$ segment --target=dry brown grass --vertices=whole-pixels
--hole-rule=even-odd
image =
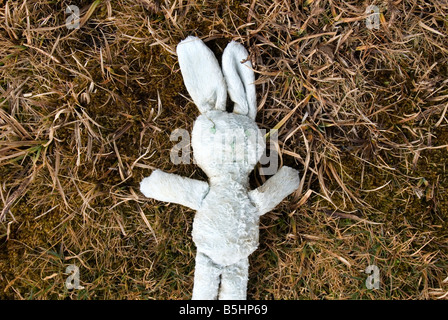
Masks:
[[[259,107],[257,122],[262,129],[278,128],[282,162],[300,169],[303,178],[300,190],[262,218],[259,250],[252,254],[248,297],[252,299],[443,299],[448,297],[448,181],[446,169],[448,136],[446,112],[448,108],[448,6],[445,1],[400,0],[387,2],[327,1],[224,1],[210,2],[180,1],[79,1],[83,26],[75,31],[65,28],[65,9],[71,1],[0,1],[0,199],[0,299],[187,299],[191,298],[195,250],[190,234],[194,212],[183,207],[145,199],[138,191],[138,182],[155,168],[201,179],[207,178],[195,165],[172,165],[168,153],[175,143],[168,139],[175,127],[190,130],[198,111],[189,100],[174,52],[178,42],[189,34],[199,35],[218,54],[231,38],[246,45],[256,70]],[[66,291],[64,271],[69,264],[79,265],[82,290]],[[382,11],[380,30],[366,29],[364,11],[368,4],[377,5]],[[380,290],[366,289],[364,268],[372,264],[379,266],[381,283]],[[258,172],[252,175],[253,187],[263,181]]]

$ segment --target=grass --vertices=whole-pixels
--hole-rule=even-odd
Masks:
[[[139,191],[139,182],[155,168],[199,179],[207,178],[194,164],[173,165],[170,161],[170,149],[176,144],[168,138],[175,127],[190,130],[198,112],[185,90],[175,52],[177,43],[190,34],[200,36],[218,56],[228,41],[237,40],[247,47],[256,72],[259,109],[256,122],[263,129],[278,128],[280,162],[299,169],[303,178],[299,190],[261,219],[260,248],[250,257],[249,299],[446,299],[448,295],[448,181],[446,169],[448,137],[446,112],[448,108],[448,7],[445,1],[400,0],[392,2],[322,1],[218,1],[214,2],[137,0],[129,1],[76,1],[81,11],[81,29],[70,30],[65,27],[67,1],[0,1],[0,12],[0,276],[0,299],[190,299],[193,282],[195,248],[190,236],[194,212],[183,207],[145,199]],[[71,263],[79,266],[81,290],[68,291],[65,287],[66,269]],[[380,29],[366,29],[364,8],[371,4],[380,7]],[[380,289],[367,289],[365,268],[373,264],[380,270]],[[253,188],[264,181],[257,168],[250,178]]]

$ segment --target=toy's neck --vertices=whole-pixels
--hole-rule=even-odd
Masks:
[[[211,186],[220,185],[227,185],[234,184],[236,183],[245,187],[249,186],[249,177],[246,176],[242,177],[239,175],[234,175],[229,173],[224,175],[214,176],[210,177],[209,180]]]

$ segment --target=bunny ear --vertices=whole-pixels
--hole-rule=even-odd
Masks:
[[[255,78],[250,61],[242,62],[248,58],[248,53],[244,46],[232,40],[226,47],[223,53],[222,60],[223,73],[227,84],[228,90],[231,100],[235,103],[233,112],[236,113],[246,115],[255,120],[257,109],[255,85],[254,84]]]
[[[201,113],[215,109],[225,111],[226,107],[227,91],[226,84],[218,62],[212,51],[197,37],[189,36],[185,40],[181,41],[177,47],[178,60],[185,85],[190,95]]]

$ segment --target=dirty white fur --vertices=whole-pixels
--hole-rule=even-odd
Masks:
[[[298,188],[300,180],[297,170],[284,166],[262,186],[249,192],[249,175],[265,150],[265,141],[254,120],[257,113],[254,77],[247,51],[242,45],[232,41],[225,49],[223,55],[223,73],[212,51],[197,37],[188,37],[179,44],[177,48],[179,62],[186,87],[201,114],[194,123],[192,134],[192,145],[196,163],[208,175],[209,183],[182,177],[156,170],[141,182],[141,191],[145,196],[162,201],[178,203],[198,211],[194,219],[192,236],[197,249],[193,294],[193,299],[245,299],[248,279],[248,257],[258,247],[259,227],[259,219],[261,215],[271,210],[288,195]],[[225,112],[226,96],[228,92],[234,104],[234,113]]]
[[[195,210],[199,209],[203,200],[209,189],[208,183],[202,181],[191,179],[177,175],[164,172],[160,170],[154,170],[150,176],[142,180],[140,185],[142,193],[147,197],[162,201],[181,204]],[[185,190],[194,190],[194,192],[185,192]]]

